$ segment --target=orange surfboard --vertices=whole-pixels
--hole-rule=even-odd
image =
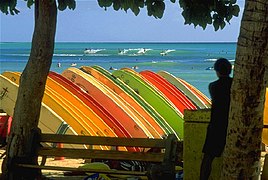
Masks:
[[[71,103],[56,92],[46,85],[45,93],[43,98],[43,102],[46,104],[55,112],[67,122],[78,134],[85,135],[92,135],[97,136],[101,134],[101,133],[100,129],[96,129],[95,127],[92,127],[87,124],[86,120],[81,117],[81,113],[77,113],[77,108],[73,107],[72,103]],[[6,72],[5,76],[7,76],[12,79],[17,79],[17,83],[19,82],[20,74],[18,73],[14,73],[10,72],[7,74]],[[67,96],[67,91],[62,94],[62,95]]]
[[[140,126],[135,120],[136,120],[134,116],[130,110],[119,100],[104,86],[93,77],[87,74],[76,68],[68,68],[67,70],[63,71],[62,75],[69,79],[73,82],[79,86],[92,96],[97,101],[121,123],[124,127],[132,136],[133,137],[144,137],[148,138],[149,132],[145,132],[145,128]]]
[[[54,72],[50,72],[49,75],[49,77],[56,81],[67,89],[80,99],[97,114],[104,120],[107,125],[109,125],[117,135],[119,137],[131,137],[130,135],[118,121],[108,112],[94,99],[87,93],[85,92],[79,87],[61,75]]]
[[[155,138],[160,138],[165,134],[162,129],[156,122],[148,112],[139,104],[138,103],[134,98],[129,95],[121,88],[108,78],[100,72],[93,68],[88,66],[85,66],[81,67],[81,71],[82,70],[93,76],[98,80],[104,84],[109,88],[119,95],[121,97],[133,107],[136,111],[140,113],[143,118],[141,118],[142,122],[144,125],[150,132],[153,136]]]

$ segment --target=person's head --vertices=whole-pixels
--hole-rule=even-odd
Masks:
[[[231,72],[232,68],[232,67],[231,63],[226,59],[224,58],[220,58],[215,62],[214,67],[214,69],[217,73],[218,76],[229,76]]]

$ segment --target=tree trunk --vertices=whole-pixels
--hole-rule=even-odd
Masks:
[[[231,92],[231,102],[229,118],[229,123],[227,137],[227,142],[223,156],[224,160],[223,164],[222,179],[257,179],[260,170],[259,167],[261,140],[262,129],[263,125],[263,116],[265,96],[268,74],[267,70],[268,64],[268,0],[257,0],[259,1],[246,0],[244,13],[241,23],[240,35],[238,41],[235,65],[233,86]]]
[[[38,160],[33,156],[32,143],[33,133],[37,128],[39,120],[41,104],[44,92],[47,77],[51,65],[54,48],[54,44],[56,27],[57,11],[56,2],[53,0],[35,0],[35,24],[31,51],[29,59],[20,79],[20,85],[17,99],[14,111],[14,114],[11,131],[8,141],[7,152],[7,164],[2,164],[4,170],[7,166],[4,176],[9,179],[32,179],[35,177],[26,177],[27,172],[21,174],[20,171],[14,169],[12,165],[15,162],[26,162],[36,164]]]

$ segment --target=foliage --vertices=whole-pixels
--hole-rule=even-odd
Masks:
[[[74,10],[76,6],[76,1],[74,0],[58,0],[58,9],[62,11],[66,9],[68,7],[70,9]]]
[[[12,15],[20,13],[18,12],[20,11],[16,9],[17,1],[18,0],[0,0],[0,9],[3,13],[8,14],[8,13],[12,14]]]
[[[0,8],[1,12],[2,12],[6,14],[10,14],[9,13],[12,15],[18,14],[20,12],[17,8],[16,10],[17,0],[0,0]],[[76,1],[74,0],[57,0],[58,4],[58,9],[62,11],[66,9],[68,7],[70,9],[74,10],[76,6]],[[34,4],[34,0],[25,0],[23,1],[27,1],[27,7],[29,7],[29,8]],[[52,2],[54,2],[54,0],[49,0]]]
[[[207,24],[211,24],[212,24],[212,22],[216,32],[219,28],[223,29],[225,26],[227,21],[227,23],[229,23],[233,16],[238,16],[240,10],[238,5],[236,5],[236,0],[179,0],[180,5],[183,9],[183,10],[182,14],[185,20],[185,24],[189,24],[193,23],[195,27],[198,25],[202,27],[204,29],[206,28]]]
[[[227,23],[229,23],[233,16],[238,16],[240,10],[238,5],[236,4],[236,0],[177,0],[180,6],[183,9],[182,14],[185,20],[185,24],[192,24],[196,27],[197,26],[201,26],[204,30],[208,24],[213,24],[215,31],[219,29],[223,29]],[[147,7],[148,16],[153,16],[156,18],[162,18],[165,10],[165,4],[164,0],[98,0],[99,6],[105,9],[112,6],[115,11],[122,10],[127,11],[130,9],[135,15],[139,14],[141,8]],[[7,14],[9,13],[13,15],[20,12],[15,8],[18,0],[0,0],[0,9],[3,13]],[[58,4],[58,9],[62,11],[68,7],[70,9],[75,9],[76,5],[76,0],[57,0]],[[25,0],[29,9],[33,4],[35,0]],[[169,0],[174,4],[176,0]],[[53,2],[55,0],[49,0]]]
[[[135,15],[138,15],[140,11],[141,8],[147,7],[148,16],[153,16],[156,18],[162,18],[165,9],[165,5],[164,0],[98,0],[99,6],[105,8],[106,11],[107,7],[113,6],[114,10],[118,11],[119,9],[126,11],[130,9]],[[176,1],[174,0],[173,0],[171,1]]]
[[[199,25],[204,29],[206,28],[207,24],[213,24],[216,32],[219,28],[223,29],[227,23],[229,23],[233,16],[238,16],[240,10],[238,5],[236,4],[236,0],[178,0],[180,6],[183,10],[182,14],[185,20],[185,24],[191,24],[193,23],[195,27]],[[165,4],[164,0],[98,0],[99,6],[107,9],[107,7],[113,6],[114,9],[117,10],[121,9],[127,11],[129,8],[136,15],[138,15],[142,7],[147,6],[147,11],[149,16],[153,16],[156,18],[162,18],[165,8]],[[169,0],[174,4],[177,0]]]

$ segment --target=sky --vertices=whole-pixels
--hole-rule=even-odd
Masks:
[[[195,27],[192,25],[184,25],[184,20],[181,14],[182,10],[177,3],[172,3],[168,0],[165,0],[166,4],[166,8],[163,16],[160,20],[148,15],[147,14],[146,8],[142,9],[138,16],[135,16],[130,10],[126,12],[122,10],[116,11],[111,7],[106,10],[106,11],[98,5],[97,0],[76,0],[76,10],[67,10],[58,12],[56,38],[56,42],[237,42],[240,28],[240,23],[244,6],[244,0],[237,0],[240,10],[239,17],[234,17],[226,27],[222,30],[215,32],[213,26],[209,26],[204,30],[200,27]],[[17,7],[20,11],[19,15],[11,16],[0,13],[0,29],[1,33],[0,38],[0,42],[31,42],[34,26],[34,6],[30,9],[27,7],[26,2],[22,0],[18,0]]]

